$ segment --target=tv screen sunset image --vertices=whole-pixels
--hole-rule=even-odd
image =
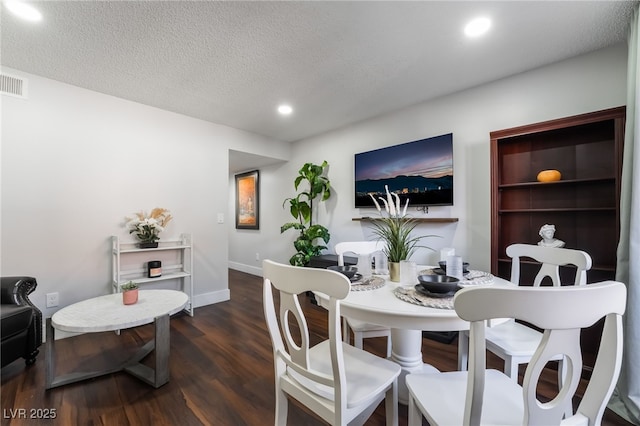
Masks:
[[[379,197],[385,197],[385,184],[391,192],[399,194],[403,204],[408,197],[410,206],[451,205],[453,201],[453,143],[452,133],[439,136],[396,145],[361,153],[355,155],[355,207],[375,207],[369,194]]]

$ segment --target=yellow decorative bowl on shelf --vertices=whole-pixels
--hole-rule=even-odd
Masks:
[[[552,169],[548,170],[544,170],[538,173],[537,178],[538,182],[550,182],[559,181],[561,178],[561,174],[558,170]]]

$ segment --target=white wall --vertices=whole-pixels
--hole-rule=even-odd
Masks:
[[[273,186],[262,187],[276,211],[264,213],[259,234],[232,235],[230,258],[235,265],[247,265],[259,275],[259,267],[253,259],[257,251],[278,261],[286,262],[293,253],[294,230],[285,236],[279,234],[279,226],[291,219],[282,208],[282,200],[294,195],[293,182],[299,168],[306,162],[320,163],[326,159],[330,165],[329,177],[333,187],[333,197],[320,209],[319,218],[331,231],[330,252],[338,241],[373,239],[367,225],[352,221],[351,217],[374,216],[375,210],[353,209],[353,159],[355,153],[452,132],[454,143],[454,207],[432,207],[427,217],[458,217],[460,222],[453,224],[427,224],[419,226],[419,233],[436,234],[442,238],[425,239],[424,243],[437,250],[442,247],[453,247],[477,269],[490,270],[490,132],[522,125],[624,105],[626,101],[626,45],[617,46],[578,57],[428,102],[391,114],[295,143],[290,163],[265,171]],[[417,262],[431,264],[438,260],[439,254],[423,250],[413,256]],[[422,213],[414,212],[414,216],[421,217]]]
[[[176,238],[183,232],[192,233],[194,242],[194,303],[198,306],[228,299],[228,226],[216,222],[217,213],[224,213],[228,224],[233,218],[228,216],[228,149],[285,159],[290,155],[290,145],[253,134],[191,118],[79,88],[3,67],[3,72],[27,78],[29,86],[29,100],[1,96],[1,125],[1,271],[2,275],[31,275],[37,278],[39,285],[32,299],[47,317],[61,307],[86,298],[111,292],[110,235],[133,241],[123,226],[124,218],[138,211],[161,207],[168,208],[174,218],[160,239]],[[45,293],[59,292],[60,307],[45,309]]]
[[[357,210],[352,207],[354,153],[450,132],[454,135],[455,206],[431,208],[430,217],[459,217],[459,223],[442,225],[420,225],[419,232],[442,236],[424,242],[436,249],[452,245],[478,269],[489,269],[490,243],[489,131],[623,105],[625,101],[626,73],[626,46],[617,46],[442,98],[294,144],[290,153],[289,145],[244,132],[115,98],[6,68],[2,71],[29,79],[29,100],[2,96],[0,272],[4,275],[32,275],[38,277],[39,287],[33,298],[48,318],[55,309],[45,309],[45,293],[60,292],[60,306],[110,291],[109,235],[130,238],[122,225],[124,216],[158,206],[170,209],[175,218],[161,238],[168,239],[190,231],[195,241],[195,304],[200,305],[228,299],[227,266],[259,274],[262,266],[255,256],[286,262],[293,253],[294,230],[281,235],[279,226],[292,219],[282,205],[283,200],[294,195],[293,181],[303,163],[329,161],[334,196],[319,209],[319,222],[327,225],[331,233],[330,252],[338,241],[372,238],[367,226],[350,218],[373,214],[372,210]],[[233,183],[227,162],[229,149],[291,161],[261,168],[261,222],[259,231],[235,230],[233,222]],[[438,256],[423,250],[413,258],[419,262],[433,263]],[[226,224],[216,224],[217,213],[226,213]]]

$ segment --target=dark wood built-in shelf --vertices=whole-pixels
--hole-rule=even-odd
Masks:
[[[412,218],[415,222],[434,223],[450,223],[457,222],[460,220],[457,218]],[[357,218],[352,218],[352,221],[376,221],[381,220],[380,218],[370,217],[359,217]]]
[[[615,279],[616,253],[620,230],[619,215],[622,157],[626,108],[619,107],[601,111],[493,132],[491,134],[491,271],[494,275],[509,279],[511,271],[511,261],[506,254],[506,247],[514,243],[536,244],[541,238],[537,233],[543,224],[553,224],[557,227],[555,237],[565,241],[565,247],[586,251],[591,257],[593,265],[587,273],[587,283]],[[582,334],[582,340],[585,369],[592,367],[600,333],[598,326]],[[561,172],[561,181],[543,183],[536,181],[537,173],[547,169],[555,169]],[[531,284],[539,266],[533,262],[527,262],[521,266],[521,278],[524,283]],[[575,269],[563,267],[560,274],[562,283],[572,283]]]
[[[614,177],[606,177],[602,178],[574,179],[569,179],[552,182],[540,182],[536,181],[532,182],[523,182],[503,184],[499,184],[498,187],[500,189],[505,189],[527,187],[544,186],[548,186],[552,187],[555,185],[573,185],[588,184],[596,182],[615,182],[616,178]]]
[[[532,209],[508,209],[500,210],[498,214],[513,213],[542,213],[555,212],[559,213],[566,212],[603,212],[610,211],[614,212],[618,210],[614,207],[601,207],[597,208],[562,208]]]

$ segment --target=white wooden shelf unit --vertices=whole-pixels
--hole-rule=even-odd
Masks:
[[[189,300],[184,310],[191,316],[194,316],[193,295],[193,247],[191,234],[181,234],[179,240],[160,241],[158,248],[139,248],[135,242],[122,242],[118,236],[112,236],[112,287],[113,293],[121,293],[121,286],[129,281],[134,281],[142,288],[147,284],[170,280],[176,280],[180,285],[182,291],[188,295]],[[147,263],[151,260],[162,260],[162,273],[160,277],[148,278],[147,271]]]

